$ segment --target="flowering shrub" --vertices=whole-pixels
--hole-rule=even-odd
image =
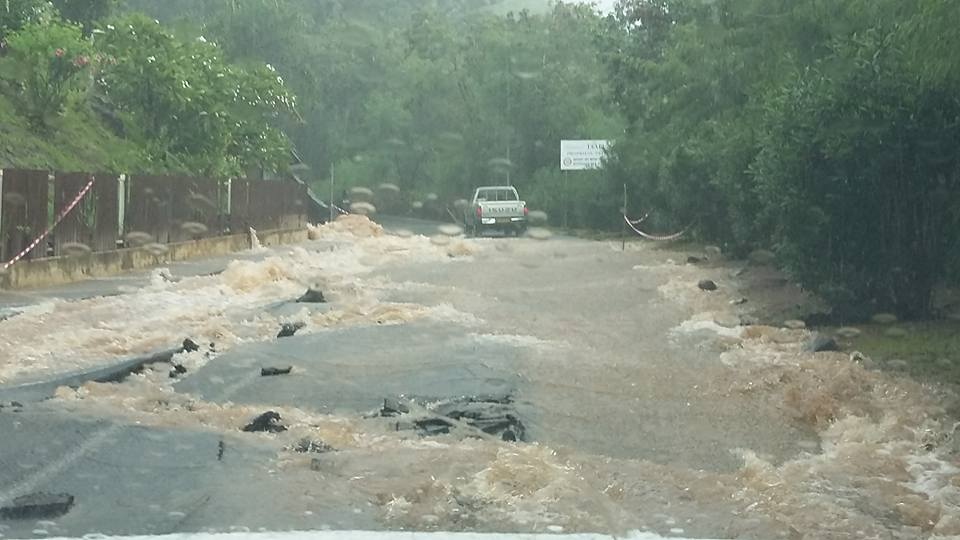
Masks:
[[[84,74],[91,65],[90,49],[89,44],[83,37],[79,27],[58,22],[44,24],[30,23],[18,31],[7,36],[5,47],[7,54],[6,63],[15,77],[24,109],[31,121],[41,126],[47,125],[51,118],[61,112],[70,94],[81,91],[84,87]]]
[[[97,37],[97,46],[105,59],[97,81],[98,89],[123,117],[126,133],[144,142],[156,162],[172,157],[197,173],[226,175],[239,174],[252,167],[281,168],[289,162],[289,143],[276,127],[280,114],[294,111],[294,99],[276,73],[266,67],[246,69],[226,62],[218,46],[202,37],[185,42],[176,38],[155,21],[137,14],[110,21]]]

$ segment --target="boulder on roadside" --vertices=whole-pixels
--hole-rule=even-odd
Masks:
[[[877,324],[890,324],[897,323],[898,319],[896,315],[889,313],[879,313],[871,316],[871,321]]]
[[[701,290],[710,292],[712,291],[716,291],[718,288],[717,284],[713,281],[704,279],[706,280],[701,280],[698,284],[698,286]]]
[[[788,320],[783,322],[783,326],[789,329],[796,330],[802,329],[806,328],[806,323],[801,320]]]
[[[845,339],[853,339],[861,335],[861,330],[857,328],[853,327],[841,327],[834,333],[839,337]]]
[[[839,349],[837,342],[834,338],[815,334],[804,346],[803,350],[810,353],[830,351],[838,351]]]
[[[899,338],[906,337],[908,334],[907,330],[901,327],[890,327],[885,330],[883,334],[887,337],[895,338]]]

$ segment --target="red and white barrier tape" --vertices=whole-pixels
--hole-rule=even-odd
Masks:
[[[5,271],[10,267],[15,264],[28,253],[37,247],[63,220],[69,212],[73,210],[92,188],[95,182],[95,178],[91,178],[91,180],[84,186],[71,203],[66,206],[57,216],[52,226],[48,228],[26,248],[9,261],[3,265],[2,270]]]
[[[686,230],[680,232],[672,235],[660,236],[647,234],[636,227],[634,223],[639,223],[646,219],[647,216],[640,220],[632,221],[624,214],[624,219],[633,231],[642,237],[649,240],[660,241],[669,241],[678,239],[684,236],[686,232]]]

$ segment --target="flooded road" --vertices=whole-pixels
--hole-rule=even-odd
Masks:
[[[35,488],[76,493],[78,506],[54,523],[61,534],[345,528],[533,532],[653,532],[666,536],[714,538],[925,538],[960,534],[960,465],[953,418],[946,413],[956,398],[944,390],[864,367],[844,352],[801,353],[809,332],[762,325],[742,326],[764,306],[731,302],[749,294],[749,275],[732,263],[683,264],[689,254],[637,243],[626,245],[555,236],[546,240],[444,237],[432,224],[392,222],[386,231],[360,217],[311,231],[312,242],[249,254],[216,274],[179,278],[158,272],[146,287],[116,296],[44,302],[0,323],[0,380],[8,384],[79,370],[194,339],[201,348],[174,358],[187,372],[171,378],[169,365],[156,366],[121,383],[62,388],[49,401],[0,410],[0,428],[21,438],[1,449],[0,504]],[[285,431],[244,434],[242,426],[266,411],[277,412]],[[3,522],[6,536],[39,536],[37,523]],[[308,286],[324,291],[326,304],[294,302]],[[293,337],[276,339],[282,324],[303,324]],[[293,368],[289,375],[261,377],[263,367]],[[713,279],[720,289],[705,293],[696,284]],[[510,424],[485,429],[501,417]]]

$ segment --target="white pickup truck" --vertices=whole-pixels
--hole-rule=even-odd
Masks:
[[[485,186],[477,189],[474,194],[471,204],[467,207],[464,218],[466,230],[474,236],[478,236],[487,230],[501,230],[506,234],[512,233],[518,236],[526,231],[528,211],[525,201],[520,200],[517,190],[511,186]]]

